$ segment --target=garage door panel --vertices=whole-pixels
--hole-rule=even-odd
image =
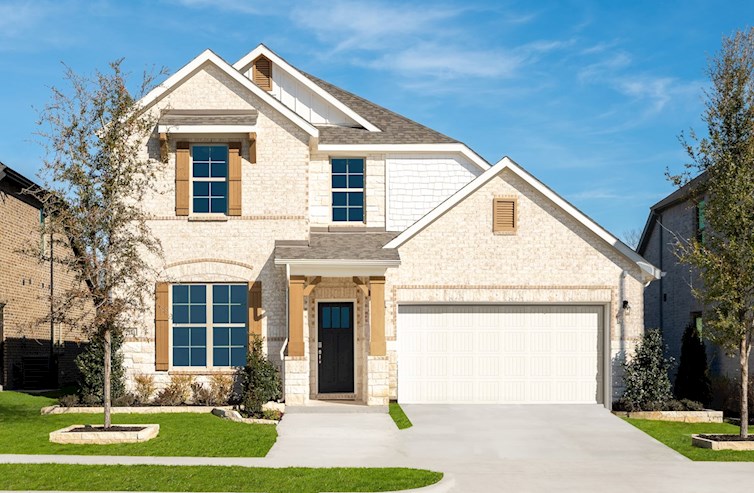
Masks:
[[[595,402],[599,399],[601,328],[601,306],[585,306],[457,305],[399,306],[398,327],[398,397],[401,402],[412,403],[480,403]]]

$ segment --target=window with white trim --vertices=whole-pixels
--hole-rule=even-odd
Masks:
[[[332,168],[332,220],[336,222],[364,222],[364,158],[333,158],[331,162]]]
[[[227,214],[228,210],[228,186],[227,182],[228,172],[228,147],[224,145],[192,145],[191,150],[191,173],[192,213],[200,214],[204,213]]]
[[[172,367],[230,367],[243,366],[246,361],[248,335],[247,284],[174,284],[172,288]]]

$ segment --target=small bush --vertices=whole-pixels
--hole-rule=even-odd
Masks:
[[[705,409],[701,403],[687,399],[681,400],[670,399],[666,401],[649,401],[641,404],[641,405],[623,400],[614,403],[613,409],[617,411],[635,412],[646,411],[699,411]]]
[[[704,404],[701,402],[695,401],[688,399],[681,399],[680,402],[685,408],[686,410],[693,411],[700,411],[704,409]]]
[[[231,399],[231,397],[233,390],[234,381],[233,376],[221,374],[215,374],[211,376],[210,383],[210,389],[211,401],[210,405],[227,405]]]
[[[262,411],[262,417],[263,419],[274,420],[278,421],[282,418],[282,414],[279,410],[273,409],[266,409]]]
[[[79,394],[81,401],[94,402],[87,405],[102,405],[104,400],[104,337],[98,334],[93,336],[83,352],[77,356],[75,362],[81,374]],[[111,340],[111,399],[115,400],[125,392],[125,374],[123,366],[123,356],[120,350],[124,340],[121,335],[113,334]]]
[[[170,384],[159,392],[154,400],[155,404],[162,406],[176,406],[186,404],[192,396],[192,389],[193,377],[190,375],[175,375],[171,377]]]
[[[277,368],[264,356],[262,338],[255,335],[250,346],[245,367],[240,370],[240,374],[242,385],[242,401],[243,411],[247,416],[256,417],[262,416],[262,407],[266,402],[279,399],[282,394],[282,386]]]
[[[700,336],[699,331],[695,325],[689,324],[683,333],[679,366],[676,377],[674,391],[676,398],[693,400],[708,405],[712,399],[711,382],[709,377],[706,350]]]
[[[740,385],[737,379],[724,376],[719,376],[712,379],[711,385],[713,398],[711,406],[714,409],[722,410],[726,416],[733,417],[740,417]],[[749,415],[754,421],[754,381],[751,381],[748,388],[748,397]]]
[[[84,394],[80,399],[80,404],[87,407],[102,406],[103,404],[103,398],[99,396],[91,394]]]
[[[668,372],[673,360],[664,356],[664,347],[659,329],[648,329],[638,344],[634,357],[629,361],[623,363],[625,388],[622,401],[626,408],[640,409],[655,408],[664,404],[672,399],[671,384],[668,376]]]
[[[74,407],[78,406],[79,402],[79,397],[75,394],[71,394],[69,395],[65,395],[60,397],[58,401],[59,405],[63,407]]]
[[[132,393],[127,392],[112,401],[113,406],[124,407],[129,407],[134,406],[138,403],[138,399],[136,395]]]
[[[147,374],[142,374],[140,373],[134,376],[135,386],[135,394],[137,402],[142,405],[148,405],[156,389],[153,375]]]
[[[211,405],[211,393],[209,389],[199,382],[191,383],[192,403],[196,405],[203,405],[201,406]]]

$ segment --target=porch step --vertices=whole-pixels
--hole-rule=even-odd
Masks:
[[[342,401],[333,401],[313,400],[305,405],[286,405],[284,412],[294,414],[337,414],[360,413],[388,413],[388,406],[368,406],[362,403]]]

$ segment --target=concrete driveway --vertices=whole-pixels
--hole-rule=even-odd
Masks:
[[[729,491],[754,480],[754,463],[706,463],[692,462],[596,405],[476,406],[430,405],[403,405],[404,409],[414,424],[409,430],[398,431],[388,416],[383,414],[288,414],[280,425],[278,442],[267,457],[270,465],[278,463],[314,466],[394,466],[417,467],[443,471],[452,478],[454,492],[584,492],[608,490],[612,492],[694,492]]]

